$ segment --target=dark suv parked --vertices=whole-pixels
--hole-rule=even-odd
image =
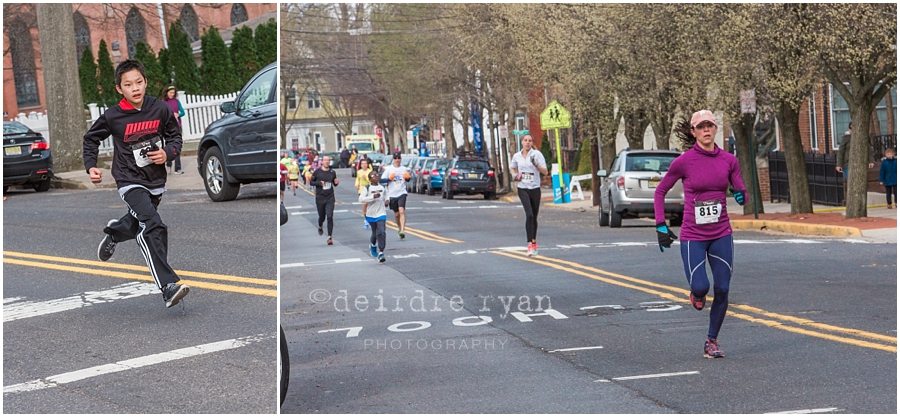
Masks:
[[[209,197],[214,201],[227,201],[235,199],[242,184],[277,180],[277,127],[276,123],[277,105],[277,93],[276,89],[277,71],[276,62],[268,65],[255,74],[239,93],[235,101],[222,103],[220,108],[225,115],[208,126],[198,148],[198,169],[202,177]]]
[[[493,169],[485,158],[474,156],[458,156],[453,159],[445,172],[444,185],[442,188],[442,197],[448,199],[453,199],[454,195],[459,194],[464,194],[469,195],[474,194],[483,193],[485,199],[493,199],[496,194],[496,190],[495,173]]]
[[[4,121],[3,126],[4,130],[3,135],[3,189],[5,193],[10,185],[21,185],[34,187],[35,191],[42,192],[49,190],[52,173],[52,158],[48,143],[40,133],[33,131],[22,123],[11,121]]]

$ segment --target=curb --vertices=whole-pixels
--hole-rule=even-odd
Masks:
[[[66,179],[55,177],[51,178],[51,188],[58,189],[89,189],[86,185],[78,181]]]
[[[760,231],[771,231],[802,235],[844,237],[862,237],[862,233],[861,229],[853,227],[816,224],[810,224],[770,220],[731,220],[732,229],[737,230]]]

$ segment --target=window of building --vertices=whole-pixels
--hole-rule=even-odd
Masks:
[[[248,20],[248,17],[246,9],[243,4],[237,3],[232,5],[231,12],[231,25],[233,26]]]
[[[91,42],[90,29],[83,15],[79,12],[75,12],[73,16],[75,35],[77,59],[80,60],[85,50],[91,47]]]
[[[186,3],[181,10],[179,19],[182,27],[189,38],[191,42],[199,40],[199,28],[197,16],[192,6]]]
[[[808,99],[810,135],[810,145],[812,150],[819,150],[818,141],[818,137],[816,119],[816,107],[815,92],[813,92],[812,96]]]
[[[340,150],[343,146],[343,144],[344,136],[342,132],[336,132],[336,149]]]
[[[136,45],[141,42],[146,43],[146,33],[144,20],[140,12],[136,7],[132,7],[127,15],[125,23],[126,39],[128,54],[129,58],[133,58],[136,53]]]
[[[829,84],[829,92],[831,105],[832,123],[832,145],[834,149],[838,149],[844,135],[848,129],[850,122],[850,113],[849,106],[843,96]],[[870,135],[875,136],[880,135],[895,134],[894,122],[897,110],[896,87],[893,87],[888,95],[876,106],[877,128],[870,128]]]
[[[321,151],[321,140],[322,136],[321,132],[315,132],[313,136],[316,151]]]
[[[20,107],[31,107],[40,105],[36,76],[34,52],[30,30],[22,20],[13,20],[8,27],[9,46],[13,65],[13,71],[17,104]]]
[[[321,103],[319,93],[316,91],[308,93],[307,97],[307,101],[308,109],[317,109],[321,108]]]
[[[297,110],[297,92],[296,87],[289,87],[287,95],[287,104],[288,110]]]

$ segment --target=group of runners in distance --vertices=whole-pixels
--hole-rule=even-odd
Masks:
[[[707,358],[723,358],[724,354],[718,342],[718,335],[727,312],[730,281],[734,270],[732,232],[726,207],[726,198],[730,188],[737,203],[743,206],[747,190],[741,177],[739,163],[735,156],[721,149],[714,141],[718,128],[715,117],[710,110],[702,110],[693,114],[689,122],[682,123],[675,131],[686,150],[673,161],[655,191],[654,200],[656,231],[660,252],[670,247],[678,237],[667,225],[664,209],[665,196],[678,180],[682,180],[684,193],[680,246],[685,275],[689,285],[688,301],[693,308],[700,311],[705,307],[710,285],[706,270],[707,264],[712,272],[714,298],[711,304],[709,326],[702,353]],[[371,229],[370,255],[381,263],[385,262],[387,206],[394,212],[400,239],[405,239],[406,182],[410,179],[410,170],[402,165],[400,152],[394,154],[392,164],[379,173],[362,163],[355,183],[359,202],[363,204],[364,227]],[[538,256],[537,234],[541,192],[541,176],[548,175],[547,163],[542,153],[533,148],[533,137],[526,135],[521,138],[522,150],[513,155],[510,162],[510,171],[517,186],[519,198],[525,213],[526,252],[528,256]],[[323,222],[327,221],[327,245],[332,245],[334,189],[339,183],[327,155],[319,168],[307,176],[308,183],[316,188],[316,204],[318,211],[318,233],[323,234]]]

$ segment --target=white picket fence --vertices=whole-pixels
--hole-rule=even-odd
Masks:
[[[185,143],[198,141],[202,138],[207,126],[224,115],[219,107],[222,103],[234,100],[237,96],[238,92],[222,95],[213,95],[209,96],[199,95],[189,95],[179,91],[178,96],[186,113],[182,121],[182,138]],[[108,108],[92,103],[88,105],[91,117],[87,123],[88,127]],[[112,154],[112,138],[108,138],[101,143],[100,154]]]

